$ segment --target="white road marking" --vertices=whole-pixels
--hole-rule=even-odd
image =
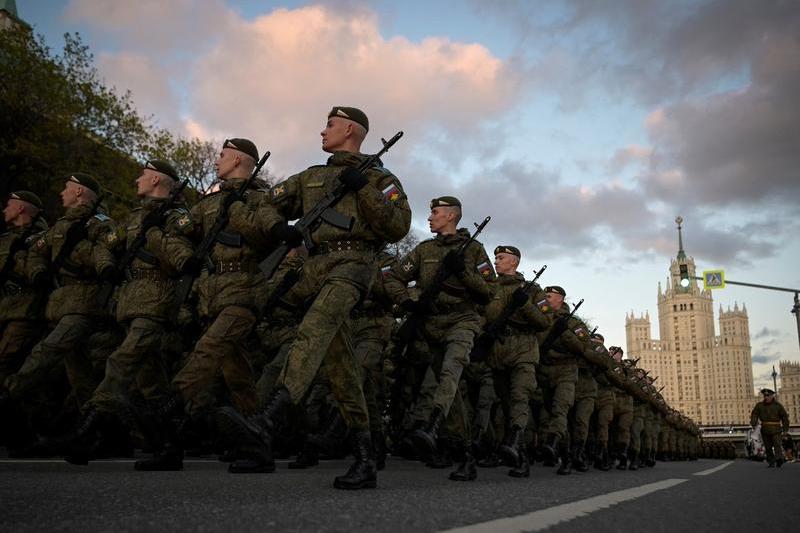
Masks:
[[[687,479],[667,479],[661,481],[632,488],[609,493],[566,504],[560,505],[518,516],[493,520],[485,522],[448,530],[444,533],[496,533],[527,532],[541,531],[554,525],[572,520],[629,500],[633,500],[657,491],[667,489],[689,480]]]
[[[693,475],[698,476],[703,476],[712,474],[725,468],[733,463],[733,461],[730,461],[709,469],[694,473]]]

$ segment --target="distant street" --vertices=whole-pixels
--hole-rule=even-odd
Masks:
[[[280,461],[275,475],[228,475],[222,462],[201,460],[188,460],[182,473],[140,473],[132,470],[132,460],[98,461],[87,467],[72,466],[58,460],[0,460],[0,518],[4,531],[366,531],[407,531],[417,533],[461,528],[465,531],[536,531],[552,526],[552,531],[666,531],[793,531],[800,525],[800,464],[788,464],[779,470],[766,468],[765,464],[746,461],[701,460],[694,462],[658,463],[655,468],[631,472],[592,472],[561,477],[552,469],[534,466],[531,479],[519,480],[506,476],[506,468],[480,469],[476,483],[458,483],[447,480],[448,470],[431,470],[414,461],[390,460],[386,470],[379,475],[379,489],[350,492],[331,489],[332,478],[346,470],[346,461],[325,462],[318,468],[302,471],[287,470],[285,461]]]

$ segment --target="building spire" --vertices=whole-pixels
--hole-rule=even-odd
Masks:
[[[683,220],[681,216],[677,216],[675,220],[677,225],[679,244],[679,248],[677,258],[680,262],[686,259],[686,255],[683,249],[682,234],[682,224]]]

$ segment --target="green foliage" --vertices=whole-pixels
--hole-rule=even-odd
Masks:
[[[158,157],[172,161],[184,177],[190,177],[192,187],[204,189],[212,179],[215,150],[212,144],[198,139],[184,139],[154,126],[150,117],[142,117],[134,106],[130,92],[119,94],[101,81],[95,68],[93,56],[78,34],[65,34],[63,51],[56,56],[41,37],[22,27],[0,31],[0,110],[0,194],[4,198],[9,191],[21,188],[32,190],[44,199],[49,219],[53,219],[61,210],[58,194],[68,173],[78,171],[87,172],[97,177],[109,192],[111,213],[118,216],[136,202],[133,183],[146,159]]]

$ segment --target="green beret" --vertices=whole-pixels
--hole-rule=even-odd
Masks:
[[[15,191],[10,194],[10,199],[20,200],[31,204],[40,210],[44,208],[43,204],[41,200],[37,195],[29,191],[21,190],[19,191]]]
[[[254,143],[248,139],[240,138],[232,138],[230,139],[226,139],[223,144],[223,148],[230,148],[246,154],[251,157],[257,162],[259,159],[259,153]]]
[[[544,289],[545,294],[550,292],[559,294],[565,297],[566,296],[566,292],[565,291],[562,287],[558,286],[549,286]]]
[[[769,395],[774,395],[775,393],[774,391],[768,388],[764,388],[762,389],[761,389],[760,393],[766,396]]]
[[[91,190],[96,194],[100,194],[100,186],[96,179],[89,175],[88,174],[76,172],[71,174],[67,176],[65,180],[76,183],[85,187]]]
[[[177,172],[173,166],[169,163],[162,160],[152,159],[147,161],[144,168],[154,170],[161,173],[165,174],[169,176],[174,180],[178,180],[178,176]]]
[[[501,245],[496,247],[494,251],[494,255],[498,255],[500,253],[504,253],[513,255],[521,259],[521,254],[520,250],[516,247],[508,245]]]
[[[359,124],[365,128],[365,130],[369,131],[369,120],[364,112],[354,107],[334,106],[328,115],[328,118],[337,117],[345,118],[353,121]]]
[[[461,202],[457,198],[450,196],[444,196],[432,199],[430,203],[430,208],[432,209],[436,207],[455,207],[453,206],[461,207]]]
[[[592,339],[596,339],[600,341],[600,342],[604,342],[604,336],[601,334],[596,332],[591,335]]]

